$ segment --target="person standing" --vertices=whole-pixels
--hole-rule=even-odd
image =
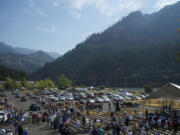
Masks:
[[[92,135],[98,135],[98,133],[96,127],[94,126],[93,128]]]
[[[101,126],[100,126],[98,131],[98,135],[103,135],[103,130]]]
[[[84,117],[83,115],[82,120],[83,125],[85,125],[85,115]]]
[[[23,135],[23,129],[21,125],[19,123],[18,130],[18,135]]]
[[[120,135],[120,130],[121,130],[120,126],[116,123],[115,128],[116,126],[116,134],[119,135]]]
[[[23,135],[29,135],[29,133],[27,127],[23,130]]]
[[[90,127],[89,134],[90,135],[92,135],[92,131],[93,131],[92,127]]]
[[[110,113],[111,111],[111,102],[108,103],[109,109]]]

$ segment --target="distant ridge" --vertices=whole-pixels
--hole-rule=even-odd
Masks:
[[[51,62],[55,59],[45,52],[41,51],[37,51],[29,49],[23,48],[14,48],[2,42],[0,42],[0,64],[12,69],[15,69],[23,71],[27,73],[31,73],[35,71],[39,68],[43,66],[46,63]]]

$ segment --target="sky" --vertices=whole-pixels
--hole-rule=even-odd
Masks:
[[[167,5],[173,4],[180,0],[0,0],[0,41],[8,44],[14,47],[20,47],[39,50],[50,51],[56,52],[62,54],[72,49],[79,43],[85,40],[91,33],[101,32],[118,21],[122,19],[122,17],[126,16],[131,12],[139,10],[144,13],[152,13],[157,11]]]

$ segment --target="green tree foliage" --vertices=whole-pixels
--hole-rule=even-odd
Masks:
[[[47,87],[46,83],[42,80],[38,81],[37,80],[36,84],[35,84],[38,89],[43,89],[47,88]]]
[[[3,80],[4,81],[6,77],[8,77],[12,78],[16,80],[21,80],[23,78],[27,78],[26,74],[23,72],[12,69],[10,69],[0,65],[0,80]]]
[[[14,85],[14,89],[21,89],[22,87],[21,82],[14,80],[13,81]]]
[[[49,79],[44,79],[46,80],[41,80],[36,82],[36,87],[40,89],[50,88],[54,88],[55,84],[54,86],[54,82],[53,82]]]
[[[2,90],[3,86],[4,85],[0,84],[0,90]]]
[[[8,89],[14,89],[14,80],[9,77],[8,76],[5,80],[5,88]]]
[[[151,85],[145,85],[144,88],[145,93],[152,93],[153,91],[153,89]]]
[[[180,52],[176,52],[175,55],[176,58],[179,62],[180,60]],[[178,32],[180,32],[180,28],[178,28]],[[179,20],[180,22],[180,19]]]
[[[102,90],[106,88],[106,86],[105,85],[101,85],[98,87]]]
[[[67,78],[63,73],[58,79],[58,87],[61,88],[67,88],[71,86],[72,86],[72,81]]]
[[[32,88],[33,87],[32,84],[29,83],[26,79],[27,78],[23,78],[21,82],[23,88],[24,87],[28,89]]]
[[[44,82],[47,86],[47,88],[54,88],[55,86],[54,82],[52,81],[48,78],[49,79],[45,79]]]

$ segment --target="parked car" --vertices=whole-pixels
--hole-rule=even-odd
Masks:
[[[30,111],[40,111],[40,107],[35,104],[31,104],[29,108]]]
[[[87,103],[88,102],[84,99],[80,99],[80,103],[83,104]]]
[[[4,119],[5,123],[8,119],[7,115],[4,111],[0,111],[0,121],[1,123]]]
[[[79,100],[80,98],[80,96],[76,95],[74,96],[74,100]]]
[[[54,95],[49,95],[50,100],[52,98],[54,98]]]
[[[67,96],[66,99],[70,101],[73,101],[75,99],[71,96]]]
[[[87,99],[87,102],[90,103],[95,103],[95,100],[93,99]]]
[[[111,100],[106,96],[101,96],[101,97],[104,101],[105,102],[110,102]]]
[[[117,101],[118,101],[125,99],[123,97],[118,95],[114,95],[113,97],[112,95],[112,100]]]
[[[55,102],[60,100],[59,99],[58,97],[57,97],[51,97],[51,101]]]
[[[135,96],[135,99],[141,100],[142,98],[138,96]]]
[[[96,97],[95,100],[97,103],[103,103],[104,101],[102,98],[98,97]]]
[[[88,93],[85,95],[89,98],[93,98],[94,97],[94,93]]]
[[[63,96],[60,96],[59,99],[59,101],[65,101],[67,99]]]
[[[21,97],[21,94],[20,93],[16,93],[16,96],[14,97],[19,98]]]
[[[20,101],[23,102],[27,101],[26,97],[24,96],[22,96]]]

